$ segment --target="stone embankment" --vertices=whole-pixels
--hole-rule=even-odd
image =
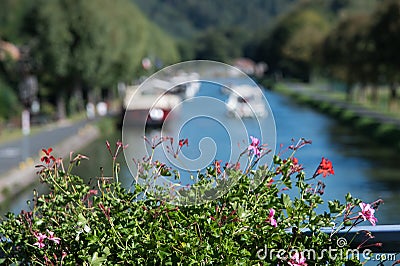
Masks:
[[[370,110],[358,105],[345,101],[338,100],[330,97],[324,94],[319,94],[314,91],[309,91],[306,85],[295,83],[287,83],[283,84],[280,84],[273,89],[288,96],[301,103],[309,105],[339,120],[366,135],[367,135],[383,144],[396,149],[400,151],[400,119],[386,115],[376,111]]]
[[[37,174],[38,168],[35,168],[35,165],[41,164],[40,159],[40,152],[34,157],[28,157],[25,161],[20,163],[18,167],[10,170],[0,176],[0,203],[11,198],[33,184],[38,178]],[[78,130],[77,134],[70,136],[52,147],[55,151],[54,153],[57,157],[68,158],[71,151],[78,151],[96,139],[100,136],[100,131],[98,127],[89,123]]]

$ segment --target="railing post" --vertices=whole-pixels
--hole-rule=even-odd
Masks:
[[[383,253],[400,252],[400,225],[377,225],[375,226],[358,226],[354,227],[347,233],[348,229],[344,229],[337,233],[339,237],[345,237],[352,248],[357,248],[361,243],[367,239],[366,232],[371,232],[373,238],[369,240],[363,246],[371,250],[376,253]],[[373,244],[375,243],[382,243],[382,246],[368,246],[369,244]]]
[[[350,245],[351,248],[358,248],[360,244],[364,242],[368,237],[365,233],[369,232],[372,234],[373,238],[369,240],[361,246],[361,250],[368,248],[375,253],[395,253],[400,252],[400,225],[377,225],[375,226],[355,226],[349,230],[349,228],[345,228],[339,231],[336,235],[339,237],[344,237]],[[329,234],[332,232],[332,228],[322,228],[322,232]],[[382,245],[373,245],[376,243],[382,243]]]

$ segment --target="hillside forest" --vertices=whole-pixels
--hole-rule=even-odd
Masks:
[[[130,83],[142,76],[148,75],[164,66],[184,60],[207,59],[231,63],[234,59],[246,57],[256,62],[265,62],[268,67],[265,76],[271,80],[289,79],[311,82],[318,77],[341,83],[350,97],[355,85],[366,88],[371,87],[375,92],[383,85],[389,87],[392,100],[398,99],[397,90],[400,77],[400,56],[396,49],[400,46],[400,2],[396,0],[263,0],[240,1],[190,0],[185,1],[171,0],[89,0],[85,1],[75,0],[3,0],[0,12],[0,122],[3,126],[19,119],[21,110],[31,107],[33,100],[40,103],[40,113],[58,120],[83,110],[86,103],[116,96],[118,82]],[[151,67],[143,66],[143,58],[152,61]]]

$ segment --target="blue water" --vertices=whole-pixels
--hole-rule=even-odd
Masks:
[[[379,198],[383,199],[385,204],[381,206],[376,215],[379,224],[400,224],[399,204],[400,200],[400,164],[396,163],[400,160],[400,155],[394,151],[384,147],[332,118],[317,112],[310,108],[298,105],[293,100],[265,89],[265,94],[271,108],[276,124],[276,153],[280,152],[292,144],[291,139],[305,138],[312,140],[312,144],[304,147],[295,154],[303,166],[308,176],[313,174],[322,157],[326,157],[333,162],[335,174],[322,179],[326,185],[324,200],[337,199],[344,201],[344,195],[350,192],[353,196],[361,198],[364,202],[372,202]],[[166,128],[164,134],[175,135],[175,146],[179,138],[189,138],[189,147],[182,147],[182,155],[189,159],[194,161],[200,158],[202,163],[199,168],[206,166],[215,160],[230,161],[248,145],[248,135],[261,136],[260,130],[254,120],[248,119],[240,120],[227,117],[223,107],[219,104],[211,105],[195,103],[188,101],[183,104],[176,119]],[[75,172],[88,178],[100,175],[99,167],[104,166],[106,174],[110,174],[111,162],[104,144],[106,138],[111,142],[122,138],[119,130],[115,135],[102,138],[81,152],[91,157],[90,161],[83,162],[83,166]],[[126,138],[130,146],[134,148],[122,168],[121,178],[126,177],[126,184],[131,178],[131,174],[126,165],[133,165],[132,158],[140,158],[147,153],[142,139],[143,133],[142,129],[132,128]],[[202,86],[197,96],[210,97],[224,102],[227,96],[223,94],[217,85],[207,84]],[[14,202],[8,209],[18,213],[25,206],[25,200],[31,197],[31,193],[27,193]],[[152,130],[147,132],[150,136],[161,135],[160,130]],[[213,113],[213,120],[200,114]],[[247,135],[242,134],[243,129],[247,130]],[[242,142],[231,141],[242,138]],[[289,156],[288,151],[281,156]],[[265,142],[272,139],[267,136]],[[193,118],[197,112],[200,116]],[[269,129],[265,129],[268,136]]]
[[[338,199],[344,202],[344,196],[349,192],[355,197],[359,198],[366,202],[372,202],[378,199],[383,199],[385,204],[381,206],[376,214],[380,224],[400,224],[400,215],[398,202],[400,202],[400,165],[395,163],[400,159],[400,155],[394,151],[384,147],[365,136],[356,132],[347,125],[343,125],[335,119],[320,113],[308,107],[301,106],[291,99],[270,91],[266,90],[264,92],[272,111],[276,125],[276,153],[283,152],[283,156],[290,156],[289,152],[284,153],[285,148],[292,144],[292,139],[297,140],[301,138],[312,140],[312,144],[304,147],[297,152],[295,156],[299,159],[299,163],[303,165],[307,176],[312,176],[323,156],[333,162],[335,174],[322,179],[327,186],[325,190],[324,200]],[[183,147],[182,152],[188,159],[196,160],[203,156],[204,162],[203,167],[211,163],[215,160],[230,161],[236,156],[235,151],[240,151],[248,145],[246,138],[251,135],[260,137],[260,130],[255,120],[249,119],[240,120],[227,117],[221,105],[215,104],[198,104],[191,102],[187,102],[182,106],[181,113],[176,122],[177,127],[166,130],[167,134],[176,135],[176,138],[189,138],[189,147]],[[224,101],[228,98],[215,86],[211,84],[203,84],[197,96],[207,96]],[[206,109],[213,114],[213,118],[205,117],[197,117],[185,123],[181,123],[197,114],[202,114]],[[242,143],[237,143],[231,140],[236,133],[236,139],[242,138]],[[239,128],[243,125],[247,132],[247,136]],[[150,135],[159,135],[160,131],[151,131]]]
[[[308,176],[313,174],[322,156],[330,159],[334,164],[335,175],[326,177],[324,181],[327,186],[324,199],[336,199],[343,200],[346,193],[350,192],[353,196],[361,199],[366,202],[372,202],[380,198],[386,203],[376,213],[380,224],[396,224],[400,223],[399,207],[398,203],[400,199],[400,180],[399,165],[395,163],[399,158],[399,154],[376,143],[346,126],[341,125],[337,120],[317,112],[312,109],[298,105],[291,100],[271,92],[267,92],[267,96],[274,112],[278,135],[278,143],[288,144],[291,137],[297,139],[302,137],[312,140],[312,145],[306,146],[295,155],[303,165]]]

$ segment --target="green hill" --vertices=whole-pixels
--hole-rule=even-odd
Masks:
[[[371,9],[376,0],[252,0],[248,1],[238,0],[187,0],[183,1],[175,0],[132,0],[149,19],[180,42],[180,51],[183,59],[210,59],[224,61],[240,56],[257,57],[257,50],[260,43],[276,26],[284,16],[290,15],[293,10],[312,7],[322,18],[326,18],[328,24],[334,24],[337,17],[367,9]]]
[[[200,0],[187,0],[183,1],[175,0],[133,0],[143,11],[152,20],[160,26],[166,31],[179,38],[191,38],[200,33],[211,28],[217,28],[238,27],[252,31],[263,28],[267,25],[277,16],[289,8],[297,0],[253,0],[249,1],[237,0]]]

